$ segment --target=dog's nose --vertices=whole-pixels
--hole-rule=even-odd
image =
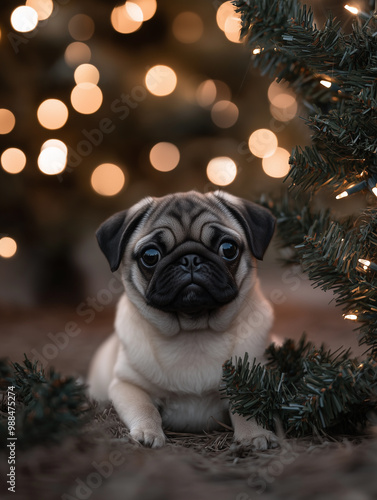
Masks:
[[[179,260],[179,263],[183,269],[188,270],[195,270],[199,268],[201,263],[203,262],[201,257],[199,255],[193,254],[189,254],[184,256]]]

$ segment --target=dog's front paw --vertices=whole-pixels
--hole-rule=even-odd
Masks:
[[[162,430],[154,430],[142,428],[134,428],[129,432],[132,438],[148,447],[157,448],[164,446],[166,438]]]
[[[246,435],[234,435],[234,441],[243,447],[250,447],[254,450],[262,451],[271,448],[276,448],[280,445],[277,437],[272,431],[258,427],[258,433],[254,434]]]

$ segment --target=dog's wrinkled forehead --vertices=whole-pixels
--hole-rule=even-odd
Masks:
[[[239,234],[233,229],[239,225],[233,221],[231,229],[229,225],[229,214],[225,214],[218,206],[215,201],[191,191],[183,196],[169,195],[148,214],[141,232],[138,237],[136,249],[149,241],[157,243],[163,250],[167,251],[188,240],[200,242],[209,247],[214,246],[219,239],[226,235],[238,239],[242,229]]]

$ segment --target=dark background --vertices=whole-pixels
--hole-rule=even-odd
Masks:
[[[78,322],[86,333],[99,334],[85,353],[87,360],[98,339],[110,331],[116,294],[107,293],[111,276],[107,263],[97,247],[94,233],[99,224],[112,213],[132,205],[144,196],[161,196],[171,192],[195,189],[202,192],[218,188],[206,176],[206,166],[211,158],[228,155],[238,167],[237,178],[224,189],[238,196],[257,200],[262,193],[279,195],[289,182],[269,177],[263,172],[261,159],[254,156],[247,148],[248,138],[255,129],[268,128],[276,133],[280,146],[290,151],[297,144],[302,146],[310,142],[310,135],[304,124],[305,111],[299,105],[296,117],[287,122],[280,122],[271,115],[267,93],[271,81],[253,70],[250,50],[243,44],[230,42],[216,24],[216,11],[222,2],[206,0],[158,0],[156,14],[134,33],[122,34],[115,31],[110,20],[112,9],[119,4],[102,0],[55,1],[53,14],[30,33],[17,33],[10,24],[11,13],[20,3],[3,0],[0,5],[1,53],[0,107],[12,110],[17,124],[9,134],[0,135],[0,154],[9,147],[22,148],[27,158],[26,168],[18,174],[9,174],[0,167],[0,236],[11,236],[17,243],[17,253],[11,258],[0,258],[0,325],[8,355],[16,357],[46,345],[49,334],[64,330],[68,321]],[[275,331],[280,336],[299,336],[304,329],[315,338],[337,346],[341,343],[356,345],[356,337],[349,322],[345,322],[330,302],[332,296],[313,289],[299,271],[280,268],[277,245],[272,245],[260,270],[263,287],[276,309]],[[84,41],[91,49],[91,63],[99,69],[103,102],[98,111],[88,115],[77,113],[70,103],[70,94],[74,86],[74,68],[64,61],[66,46],[75,41],[68,29],[69,21],[77,14],[90,15],[95,27],[93,36]],[[238,106],[239,118],[231,128],[220,128],[211,120],[211,109],[201,107],[196,100],[197,87],[207,79],[224,82],[231,90],[231,101]],[[156,64],[166,64],[175,70],[178,82],[175,91],[166,97],[157,97],[149,93],[122,115],[114,110],[114,102],[143,86],[147,69]],[[69,147],[68,164],[61,176],[45,175],[38,169],[37,161],[42,143],[51,138],[60,139]],[[90,179],[93,171],[100,163],[115,163],[126,173],[126,186],[115,196],[101,196],[92,189]],[[41,102],[49,98],[61,99],[68,107],[69,117],[63,128],[48,131],[39,124],[36,113]],[[177,15],[187,11],[198,13],[203,23],[203,35],[194,43],[182,43],[173,35],[172,26]],[[171,172],[159,172],[150,165],[149,152],[152,146],[161,141],[174,143],[180,149],[180,163]],[[353,17],[343,9],[343,1],[312,1],[318,25],[322,24],[330,8],[347,30]],[[77,151],[104,119],[111,120],[111,132],[103,135],[76,164],[69,155]],[[88,345],[87,337],[79,337],[53,359],[63,366],[73,351],[79,351]],[[92,303],[93,320],[78,314],[78,307]],[[334,205],[340,212],[352,210],[353,205]],[[335,203],[330,195],[328,200],[318,199],[318,203]]]

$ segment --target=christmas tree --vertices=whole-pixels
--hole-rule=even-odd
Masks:
[[[270,366],[249,365],[248,359],[227,362],[224,366],[225,392],[233,404],[233,410],[250,418],[255,417],[263,425],[274,428],[274,416],[278,415],[286,431],[299,436],[314,431],[353,430],[366,423],[367,411],[376,409],[377,299],[377,213],[376,208],[377,186],[377,78],[377,15],[374,11],[374,1],[369,3],[370,13],[346,6],[354,18],[351,33],[346,33],[338,22],[330,16],[321,30],[315,25],[311,9],[294,0],[238,0],[233,3],[242,16],[241,35],[250,47],[254,64],[263,74],[289,83],[307,111],[306,122],[312,133],[312,144],[303,148],[297,145],[290,158],[290,170],[286,180],[289,185],[288,192],[279,200],[262,200],[277,216],[277,234],[282,246],[291,248],[289,263],[299,263],[315,285],[333,291],[336,302],[343,310],[345,319],[357,321],[360,344],[365,344],[369,356],[362,362],[350,359],[350,353],[332,354],[323,348],[317,349],[302,339],[298,346],[289,340],[280,348],[270,347],[267,352]],[[361,207],[348,216],[338,216],[332,201],[345,205],[352,195],[361,196]],[[330,197],[329,207],[317,206]]]

